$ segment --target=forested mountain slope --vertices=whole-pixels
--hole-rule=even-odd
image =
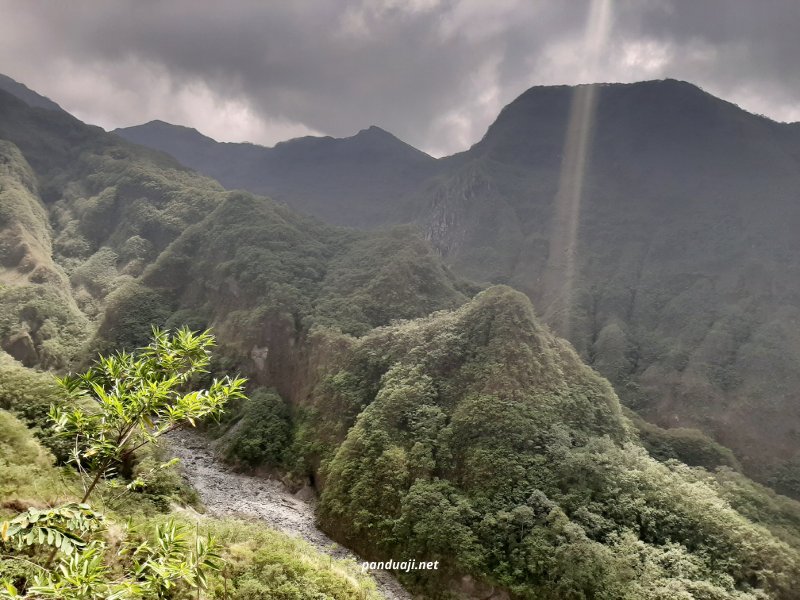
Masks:
[[[674,462],[658,463],[644,452],[609,383],[583,364],[568,343],[556,338],[537,322],[527,297],[501,285],[485,291],[458,310],[376,330],[355,342],[310,397],[314,439],[299,440],[298,451],[321,452],[320,475],[325,482],[320,511],[322,525],[357,549],[380,558],[397,555],[428,556],[443,562],[439,573],[407,578],[412,583],[455,588],[457,596],[493,597],[502,588],[519,598],[757,598],[752,584],[777,597],[795,598],[798,570],[795,527],[766,529],[751,523],[730,505],[748,505],[745,479],[725,469],[715,475]]]
[[[800,317],[800,236],[800,130],[796,124],[782,124],[746,112],[687,83],[669,80],[593,86],[585,166],[579,173],[566,172],[566,181],[582,180],[572,278],[566,275],[562,249],[566,232],[556,209],[571,108],[581,87],[533,87],[505,108],[480,142],[467,151],[435,162],[401,185],[367,162],[342,155],[336,169],[359,176],[347,180],[354,202],[337,200],[335,218],[330,215],[324,194],[312,202],[304,195],[302,177],[295,184],[276,172],[267,177],[290,205],[337,222],[360,226],[380,222],[415,222],[458,273],[479,281],[510,284],[528,294],[546,322],[571,341],[582,357],[612,381],[625,403],[664,426],[697,426],[734,450],[749,471],[785,491],[800,496],[800,456],[796,455],[800,418],[800,335],[795,325]],[[173,153],[180,160],[211,174],[211,163],[198,160],[178,140],[172,125],[153,133],[150,125],[119,132]],[[248,172],[219,179],[228,187],[253,186],[250,164],[222,151],[229,145],[211,144],[219,163]],[[326,162],[294,140],[295,160],[310,175]],[[397,174],[417,168],[407,160],[399,160]],[[305,145],[334,145],[331,140],[306,138]],[[562,301],[566,280],[572,282],[566,306]]]
[[[48,98],[37,93],[26,86],[5,75],[0,74],[0,89],[12,94],[26,102],[29,106],[61,111],[63,110],[59,105]]]
[[[129,347],[146,341],[151,324],[164,324],[175,311],[184,310],[168,324],[192,317],[194,325],[218,324],[215,318],[249,311],[247,325],[256,325],[271,315],[307,329],[315,319],[334,324],[342,313],[344,330],[356,332],[399,318],[410,318],[465,301],[460,289],[468,287],[452,275],[421,239],[405,229],[375,235],[336,229],[297,214],[269,200],[244,193],[224,191],[216,182],[189,171],[166,155],[136,146],[82,123],[64,113],[30,107],[0,91],[0,130],[7,154],[4,210],[7,280],[17,278],[32,295],[61,292],[78,319],[89,320],[99,326],[95,347],[114,342]],[[37,332],[36,324],[62,309],[47,305],[35,319],[8,317],[1,335],[4,344],[19,334]],[[26,362],[31,365],[46,364],[41,355],[46,341],[63,337],[59,328],[50,326]],[[80,329],[84,339],[96,333],[87,324]],[[62,365],[75,357],[64,354],[53,364]],[[391,295],[377,289],[381,284],[392,288]],[[5,295],[18,294],[17,287],[7,287]],[[18,241],[23,235],[33,239],[29,244]],[[105,311],[108,304],[125,310]]]
[[[664,426],[698,426],[735,450],[748,469],[764,476],[763,468],[796,458],[799,425],[800,339],[796,326],[800,309],[800,143],[796,128],[750,114],[685,83],[667,81],[598,86],[584,171],[569,176],[583,178],[574,262],[576,272],[567,307],[562,301],[568,280],[560,247],[568,232],[558,220],[557,201],[573,88],[532,88],[505,109],[483,139],[466,153],[450,158],[451,170],[419,194],[415,218],[427,226],[428,236],[458,271],[477,279],[508,283],[529,294],[547,322],[567,336],[583,357],[613,381],[625,402]]]
[[[624,413],[610,384],[583,363],[571,347],[538,321],[526,296],[500,285],[483,291],[454,275],[429,245],[409,228],[372,232],[337,229],[251,193],[226,191],[217,183],[184,168],[167,155],[135,146],[59,112],[32,107],[0,91],[0,137],[3,141],[2,200],[3,276],[0,342],[24,367],[2,358],[0,383],[32,378],[48,398],[28,400],[6,385],[2,405],[35,424],[52,392],[27,367],[68,367],[85,361],[92,353],[140,345],[147,340],[150,325],[213,327],[221,346],[213,372],[241,371],[252,378],[251,400],[234,405],[214,432],[232,460],[281,471],[298,482],[313,482],[321,493],[320,520],[335,538],[375,558],[441,559],[442,570],[406,578],[409,585],[433,598],[450,590],[463,597],[563,598],[567,595],[608,600],[695,597],[744,600],[798,598],[795,583],[800,577],[800,507],[726,468],[691,468],[677,461],[657,461],[647,453],[659,434],[649,430],[645,441]]]
[[[115,130],[117,134],[130,141],[164,151],[174,156],[184,164],[213,177],[230,189],[241,188],[289,203],[293,208],[319,217],[334,224],[368,227],[400,221],[402,213],[399,205],[404,197],[435,171],[436,162],[433,158],[401,141],[382,129],[372,126],[349,138],[305,137],[282,142],[271,148],[245,143],[219,143],[192,129],[154,121],[143,125]]]

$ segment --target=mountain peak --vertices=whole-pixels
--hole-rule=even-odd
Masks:
[[[356,143],[364,146],[368,149],[374,151],[378,150],[393,153],[400,153],[405,156],[412,157],[416,160],[427,162],[433,160],[431,156],[402,140],[390,132],[376,125],[372,125],[367,128],[361,130],[356,134],[348,138],[342,138],[342,142],[350,144]]]
[[[540,164],[560,161],[565,134],[570,124],[574,99],[583,90],[592,89],[594,93],[591,116],[592,136],[596,142],[605,134],[605,142],[617,145],[622,136],[626,137],[629,149],[646,142],[645,137],[672,147],[677,155],[685,152],[684,148],[712,147],[708,139],[696,141],[697,131],[706,131],[717,137],[722,147],[738,140],[737,126],[774,128],[778,124],[760,115],[755,115],[732,103],[716,97],[694,84],[676,79],[662,79],[628,83],[595,83],[572,86],[564,85],[531,87],[505,106],[481,140],[473,146],[473,152],[487,153],[511,162],[536,160]]]
[[[392,138],[397,139],[394,135],[383,129],[375,125],[370,125],[369,127],[362,129],[356,134],[351,137],[368,136],[380,136]]]
[[[117,129],[112,132],[124,137],[131,138],[138,135],[167,135],[180,138],[185,141],[206,142],[217,142],[214,139],[201,133],[196,129],[191,127],[169,123],[159,119],[155,119],[140,125]]]

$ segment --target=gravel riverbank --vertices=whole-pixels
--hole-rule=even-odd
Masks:
[[[198,492],[209,513],[216,516],[255,518],[280,531],[303,539],[322,551],[335,557],[360,559],[350,551],[338,545],[315,526],[313,503],[304,501],[294,497],[281,482],[238,473],[216,458],[208,442],[203,436],[192,430],[180,430],[169,435],[167,441],[171,452],[180,459],[184,477]],[[412,596],[386,571],[372,572],[380,591],[387,600],[412,600]]]

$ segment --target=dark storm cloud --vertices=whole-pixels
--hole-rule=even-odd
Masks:
[[[797,1],[701,0],[609,0],[611,17],[605,45],[589,57],[585,37],[591,0],[550,1],[520,0],[408,0],[252,1],[142,0],[50,2],[0,0],[0,70],[53,98],[82,119],[108,127],[134,124],[155,118],[191,125],[219,139],[269,142],[310,132],[342,136],[376,123],[421,148],[437,153],[460,150],[478,139],[503,105],[531,85],[593,81],[624,81],[671,76],[693,81],[750,109],[783,120],[800,120],[798,71],[800,18]]]

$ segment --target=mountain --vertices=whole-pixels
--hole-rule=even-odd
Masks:
[[[310,202],[302,176],[281,180],[280,196],[292,206],[337,223],[357,226],[400,222],[417,224],[455,271],[476,281],[508,284],[527,293],[548,324],[571,341],[583,358],[613,382],[624,403],[664,427],[698,427],[733,449],[749,472],[800,498],[800,456],[797,451],[800,411],[796,389],[800,389],[800,335],[792,325],[800,319],[800,278],[796,258],[800,249],[800,128],[746,112],[683,81],[665,80],[626,84],[533,87],[503,109],[483,138],[467,151],[425,165],[402,186],[360,158],[342,156],[336,167],[344,174],[361,173],[348,180],[349,194],[334,193],[337,214],[331,217],[324,193]],[[336,142],[307,138],[306,145],[291,141],[298,170],[313,180],[328,161],[311,149]],[[153,144],[203,172],[214,174],[175,145],[167,145],[168,136]],[[249,188],[249,166],[246,175],[219,178],[225,186]],[[397,173],[415,169],[412,163],[400,161]],[[580,188],[579,205],[568,199]]]
[[[800,139],[795,128],[748,113],[689,84],[670,80],[637,84],[584,87],[533,88],[505,108],[483,139],[466,153],[449,158],[450,170],[418,193],[413,215],[456,270],[475,279],[507,283],[527,293],[552,327],[568,337],[584,358],[613,382],[625,402],[661,425],[699,427],[735,450],[747,469],[764,477],[765,468],[795,460],[800,418],[797,399],[800,339],[792,325],[800,316],[800,274],[796,261],[800,247],[795,231],[800,225]],[[566,144],[571,105],[583,92],[595,94],[584,168],[562,177],[562,165],[572,166]],[[570,188],[579,176],[582,182],[580,209],[571,220],[564,216]]]
[[[796,555],[788,544],[752,524],[730,505],[742,506],[743,481],[726,469],[714,475],[676,463],[660,464],[643,450],[610,385],[580,360],[568,343],[553,336],[535,317],[529,299],[512,289],[495,285],[455,311],[375,330],[353,343],[309,398],[313,436],[301,436],[296,451],[320,462],[318,480],[323,484],[319,521],[332,534],[376,561],[395,556],[418,556],[441,563],[437,572],[406,575],[406,582],[433,595],[445,588],[459,598],[542,598],[589,597],[609,599],[667,597],[754,598],[748,573],[765,575],[762,591],[776,597],[794,597],[790,582],[800,577]]]
[[[213,328],[219,344],[211,375],[241,371],[251,378],[250,399],[232,405],[220,424],[207,424],[230,459],[281,472],[288,481],[320,490],[320,522],[335,538],[380,561],[400,556],[440,561],[442,569],[404,574],[406,584],[427,597],[563,598],[569,595],[612,600],[686,596],[741,600],[797,598],[793,583],[800,578],[800,505],[744,478],[724,451],[697,432],[663,431],[628,418],[611,386],[538,319],[527,296],[502,285],[481,289],[453,273],[413,226],[368,232],[330,226],[262,196],[228,190],[160,152],[138,146],[60,112],[34,108],[0,91],[0,136],[2,147],[0,342],[11,357],[0,354],[0,407],[24,420],[24,425],[0,411],[0,433],[26,449],[48,479],[56,477],[26,427],[51,444],[42,422],[55,392],[35,367],[63,370],[81,364],[97,353],[135,347],[148,340],[151,326]],[[16,475],[8,486],[19,491],[20,462],[1,457]]]
[[[0,302],[5,308],[0,337],[5,348],[25,347],[25,355],[14,354],[29,366],[66,366],[76,357],[59,346],[68,343],[73,350],[92,338],[94,347],[135,346],[148,338],[151,323],[162,323],[179,307],[181,317],[227,329],[225,319],[250,311],[249,323],[256,329],[272,318],[276,332],[284,322],[293,339],[318,322],[339,326],[351,333],[388,323],[391,319],[417,317],[467,300],[462,292],[472,288],[450,273],[425,242],[406,228],[374,234],[337,229],[293,212],[265,198],[242,192],[226,192],[214,181],[190,171],[166,155],[124,141],[61,112],[43,113],[0,91],[0,135],[7,151],[3,206],[5,283]],[[33,302],[44,294],[61,297],[63,302],[24,304],[21,295]],[[224,342],[244,339],[241,322]],[[51,364],[45,357],[58,346]],[[25,336],[25,345],[12,341]]]
[[[20,99],[30,106],[49,110],[64,111],[59,105],[48,98],[37,93],[20,83],[5,75],[0,74],[0,90],[4,90]]]
[[[62,372],[82,366],[100,351],[109,352],[139,346],[151,337],[151,326],[214,328],[220,345],[214,371],[248,372],[253,384],[279,388],[289,400],[307,385],[301,377],[321,367],[308,356],[310,330],[321,327],[354,332],[460,305],[478,289],[450,273],[426,242],[406,227],[374,234],[335,228],[298,214],[271,200],[243,192],[227,192],[216,182],[187,169],[165,154],[129,143],[60,111],[42,110],[0,90],[0,345],[0,521],[32,506],[50,506],[82,495],[68,468],[56,468],[46,446],[63,464],[72,448],[55,437],[47,415],[52,404],[63,402],[65,393],[42,368]],[[209,583],[219,597],[233,593],[262,597],[307,594],[339,598],[373,598],[371,576],[280,534],[247,524],[204,518],[202,527],[221,542],[222,558],[237,567]],[[135,494],[129,507],[104,510],[109,520],[139,522],[146,529],[176,502],[188,501],[178,473],[160,466],[157,486]],[[31,562],[4,542],[0,572],[21,590],[32,584]],[[147,455],[135,467],[145,473],[155,458]]]
[[[367,227],[399,221],[397,203],[435,170],[435,159],[401,141],[389,133],[375,126],[367,128],[348,138],[304,137],[282,142],[271,148],[243,143],[219,143],[193,129],[153,121],[144,125],[114,130],[116,134],[130,141],[167,152],[188,166],[213,177],[230,189],[241,188],[291,204],[293,208],[319,217],[331,223]]]

